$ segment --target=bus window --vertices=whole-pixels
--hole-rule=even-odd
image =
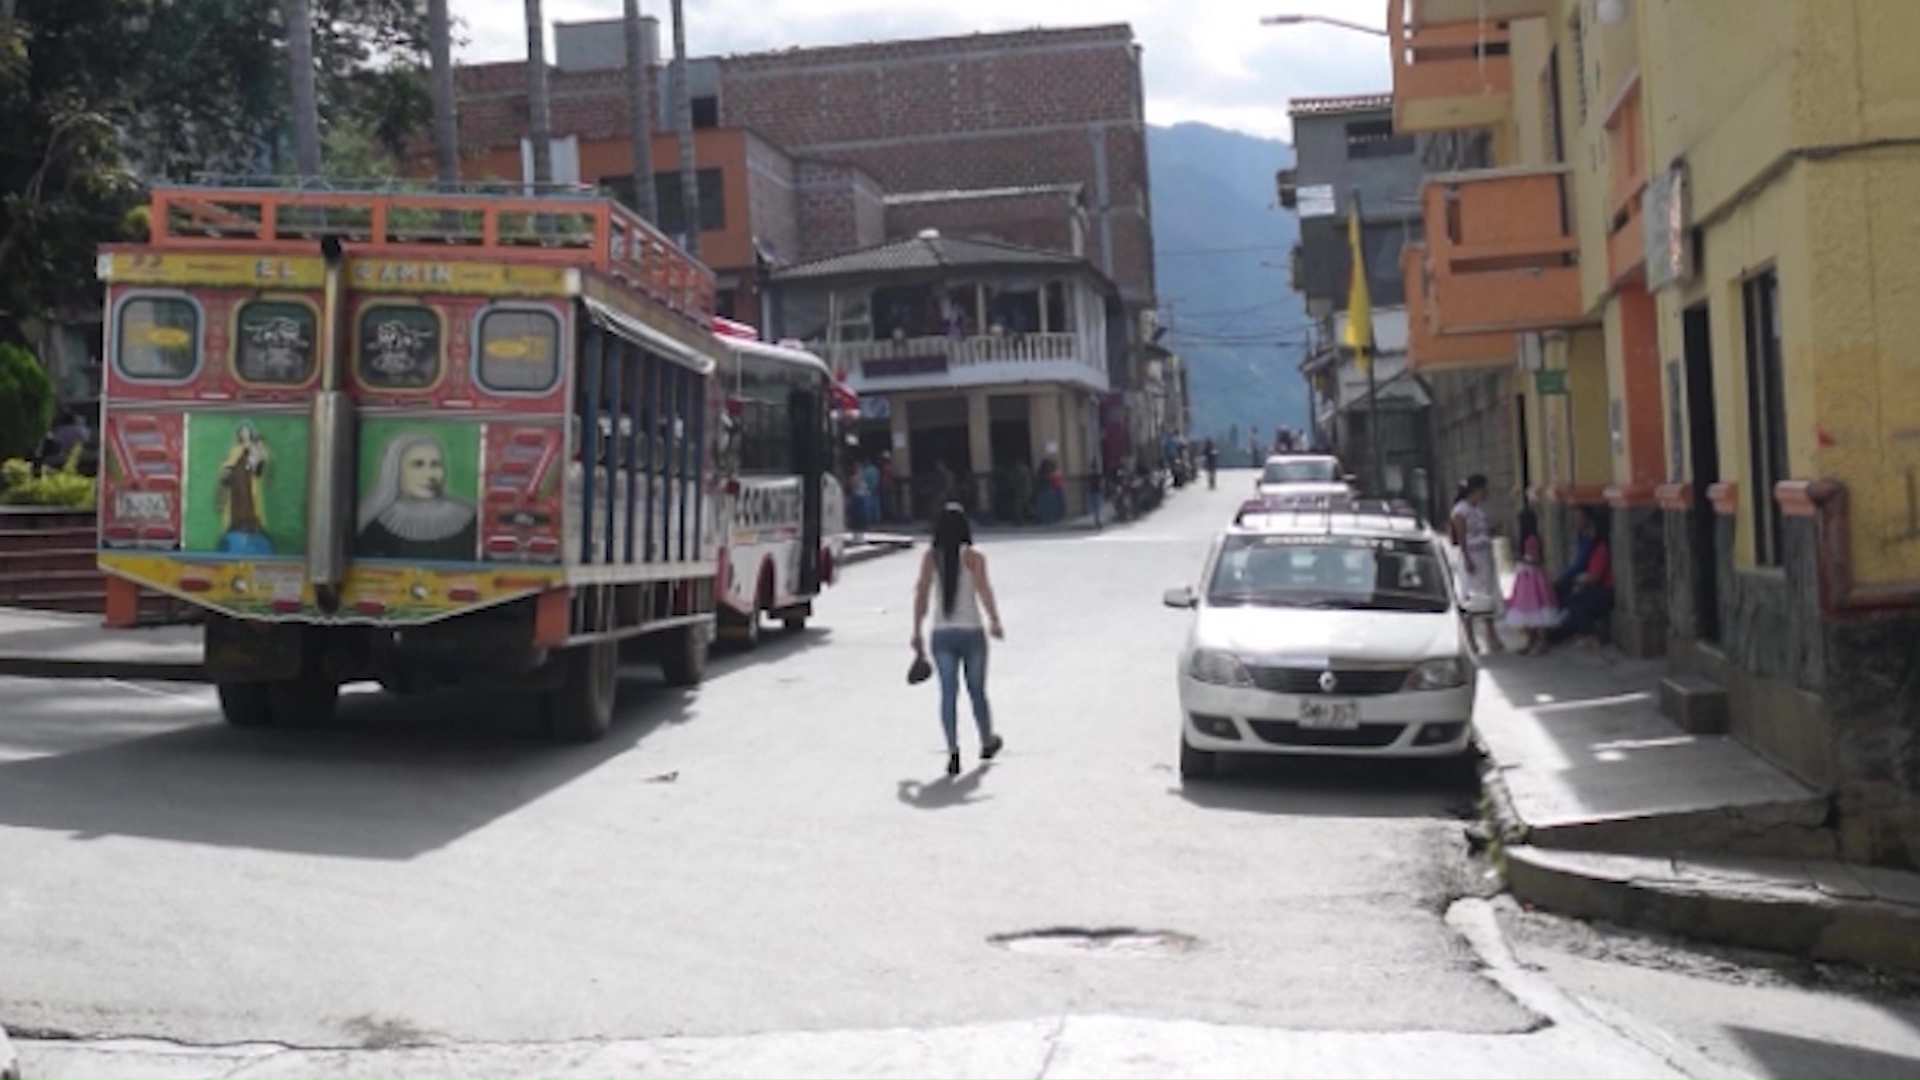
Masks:
[[[375,305],[361,312],[357,370],[360,381],[366,386],[381,389],[418,389],[433,385],[440,378],[443,334],[439,316],[430,308],[414,305]]]
[[[142,296],[125,299],[118,310],[115,361],[121,374],[131,379],[177,381],[189,378],[198,367],[201,344],[201,315],[197,304],[183,296]]]
[[[500,393],[544,393],[554,386],[560,373],[559,354],[560,328],[558,319],[552,312],[515,308],[494,308],[482,314],[478,322],[476,375],[480,384],[488,390]],[[611,347],[617,354],[619,346],[615,342]]]
[[[784,475],[794,472],[791,406],[791,393],[796,384],[794,374],[776,361],[754,356],[740,356],[741,373],[738,395],[743,403],[741,468],[743,472]]]
[[[287,301],[255,301],[241,305],[237,318],[235,373],[244,381],[255,383],[297,385],[306,383],[315,371],[318,317],[313,308],[303,303]]]

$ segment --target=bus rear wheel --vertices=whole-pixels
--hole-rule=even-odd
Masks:
[[[703,682],[709,655],[710,636],[706,628],[701,626],[687,626],[665,633],[661,650],[661,668],[663,677],[669,686],[683,688],[696,686]]]
[[[217,693],[223,717],[231,727],[246,729],[264,728],[273,725],[274,717],[268,684],[256,682],[222,682],[217,685]]]
[[[332,678],[317,670],[310,669],[298,676],[265,684],[273,722],[278,725],[299,727],[323,725],[332,722],[337,712],[340,687]]]
[[[541,696],[541,721],[544,732],[555,741],[574,743],[594,742],[605,736],[611,727],[618,681],[619,662],[618,642],[601,641],[565,649],[556,660],[561,668],[562,682]]]

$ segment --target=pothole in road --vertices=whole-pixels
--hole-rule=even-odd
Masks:
[[[1149,958],[1182,955],[1198,947],[1199,939],[1178,932],[1127,928],[1097,928],[1060,927],[991,936],[988,940],[991,944],[1022,954],[1050,956],[1098,956],[1116,958]]]

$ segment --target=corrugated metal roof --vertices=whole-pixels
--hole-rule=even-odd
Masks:
[[[1058,269],[1070,268],[1093,269],[1084,259],[1067,254],[990,241],[963,239],[935,235],[916,237],[866,249],[831,256],[778,271],[773,278],[781,282],[961,270],[1010,269],[1043,267]]]
[[[1294,98],[1289,101],[1289,116],[1317,115],[1389,109],[1393,107],[1393,97],[1391,93]]]

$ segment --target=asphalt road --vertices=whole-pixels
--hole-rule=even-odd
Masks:
[[[1165,586],[1188,581],[1251,478],[1227,474],[1218,493],[1188,489],[1147,521],[1094,534],[983,536],[1009,630],[993,655],[993,700],[1007,753],[985,770],[968,731],[968,774],[947,781],[932,687],[903,684],[915,552],[852,568],[806,632],[727,658],[698,692],[669,691],[647,670],[628,673],[612,738],[588,749],[544,746],[517,701],[472,695],[409,701],[353,693],[338,727],[296,732],[229,731],[200,687],[0,679],[0,1021],[18,1037],[28,1078],[279,1076],[836,1076],[1119,1078],[1171,1076],[1524,1076],[1817,1080],[1798,1065],[1858,1042],[1899,1077],[1912,1012],[1797,993],[1739,1006],[1720,970],[1674,966],[1672,948],[1612,945],[1524,923],[1516,960],[1489,906],[1453,900],[1484,889],[1484,871],[1464,856],[1460,819],[1477,798],[1469,775],[1428,765],[1264,765],[1190,791],[1179,783],[1173,659],[1189,617],[1159,606]],[[995,937],[1053,928],[1179,933],[1187,948],[1092,953],[1004,948]]]
[[[1042,1074],[1235,1070],[1229,1060],[1177,1048],[1239,1046],[1258,1073],[1456,1070],[1465,1075],[1554,1070],[1556,1060],[1638,1075],[1672,1061],[1601,1029],[1564,1046],[1524,1041],[1587,1029],[1497,973],[1448,906],[1480,885],[1461,838],[1477,792],[1458,768],[1270,766],[1191,791],[1178,782],[1174,656],[1189,616],[1160,607],[1163,588],[1189,579],[1246,486],[1228,473],[1219,492],[1185,491],[1151,519],[1096,535],[983,537],[1010,634],[992,657],[992,698],[1008,751],[983,769],[969,732],[966,775],[947,782],[932,688],[904,685],[914,553],[863,564],[827,597],[814,628],[720,662],[697,692],[668,691],[648,670],[628,673],[614,735],[597,747],[551,748],[528,736],[525,706],[505,698],[350,696],[337,728],[290,732],[228,730],[202,688],[0,679],[0,1021],[20,1035],[157,1039],[166,1051],[246,1043],[315,1048],[488,1045],[493,1056],[414,1067],[383,1058],[372,1073],[510,1072],[503,1046],[706,1038],[735,1056],[668,1058],[687,1071],[777,1072],[815,1067],[832,1074],[1020,1071],[1024,1057],[968,1059],[958,1047],[1033,1045]],[[1070,927],[1172,932],[1190,947],[1140,954],[1009,950],[995,936]],[[102,1074],[156,1069],[86,1056],[82,1044],[26,1042],[27,1069]],[[889,1058],[859,1042],[795,1045],[796,1033],[890,1032],[920,1056]],[[264,1070],[346,1075],[354,1066],[331,1059]],[[629,1057],[611,1071],[677,1071]],[[565,1071],[546,1057],[528,1071]]]

